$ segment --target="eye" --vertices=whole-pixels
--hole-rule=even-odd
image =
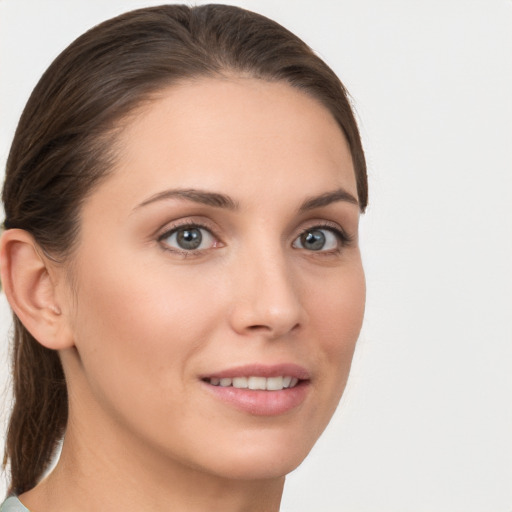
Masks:
[[[305,249],[311,251],[330,251],[338,249],[343,243],[344,239],[343,234],[332,228],[324,228],[314,227],[303,232],[292,244],[294,248]]]
[[[210,231],[203,227],[196,225],[186,225],[171,230],[159,237],[159,241],[172,250],[182,251],[197,251],[211,248],[216,246],[217,241]]]

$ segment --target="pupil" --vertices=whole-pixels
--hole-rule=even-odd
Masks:
[[[202,241],[202,236],[201,231],[197,228],[187,228],[182,230],[178,231],[177,236],[177,241],[179,246],[184,249],[190,250],[197,249],[200,245]]]
[[[301,240],[303,247],[312,250],[319,250],[323,248],[325,244],[325,236],[323,232],[319,230],[313,230],[315,231],[310,231],[302,235],[302,240]]]

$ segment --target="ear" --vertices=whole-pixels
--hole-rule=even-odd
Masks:
[[[27,231],[19,229],[9,229],[4,232],[0,239],[0,271],[1,281],[8,300],[14,312],[25,327],[39,343],[47,348],[56,350],[73,347],[73,339],[67,322],[66,315],[63,315],[56,288],[57,272],[46,257],[34,239]]]

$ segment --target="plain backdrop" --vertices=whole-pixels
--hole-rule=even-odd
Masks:
[[[327,61],[350,90],[358,116],[368,158],[370,182],[370,206],[362,221],[362,247],[368,286],[367,313],[346,395],[331,424],[305,463],[289,477],[281,509],[285,512],[512,512],[512,9],[511,0],[241,0],[234,3],[274,18],[299,35]],[[140,0],[0,0],[0,148],[1,174],[19,114],[33,86],[52,59],[78,35],[99,21],[133,8],[162,3]],[[6,357],[10,319],[4,295],[0,295],[1,381],[8,383]]]

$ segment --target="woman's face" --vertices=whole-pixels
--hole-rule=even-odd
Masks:
[[[354,171],[347,143],[332,115],[317,101],[288,85],[251,79],[204,79],[167,89],[128,124],[120,136],[115,170],[84,202],[79,246],[72,264],[73,298],[66,306],[75,348],[62,354],[70,388],[70,434],[75,429],[113,450],[116,444],[129,442],[136,456],[226,477],[265,478],[286,474],[301,462],[330,420],[344,389],[364,310],[365,287],[358,242],[359,211]]]

